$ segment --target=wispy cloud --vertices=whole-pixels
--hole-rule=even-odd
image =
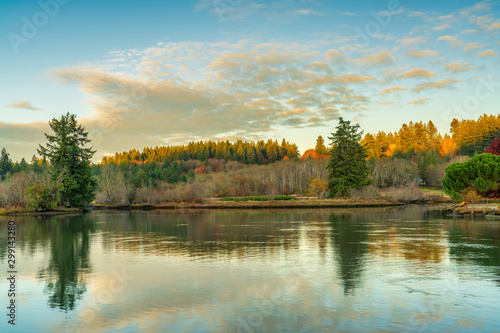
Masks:
[[[449,43],[449,45],[453,46],[457,46],[461,44],[461,41],[457,38],[453,36],[447,35],[443,36],[438,37],[436,41],[438,42],[441,41],[445,41]]]
[[[337,11],[339,14],[349,16],[358,16],[358,14],[350,12],[344,11]]]
[[[297,9],[292,11],[292,14],[297,15],[320,15],[323,14],[319,11],[308,9]]]
[[[381,93],[382,95],[394,92],[396,91],[400,91],[408,89],[407,87],[403,86],[391,86],[393,87],[386,88],[381,91]]]
[[[440,52],[432,50],[425,50],[419,51],[415,49],[414,49],[407,51],[405,54],[410,57],[416,58],[420,58],[433,57],[440,55]]]
[[[494,57],[498,56],[498,53],[490,49],[491,50],[482,51],[484,52],[477,53],[477,56],[484,57]]]
[[[407,71],[399,76],[399,78],[420,78],[418,77],[428,78],[433,77],[435,74],[432,72],[426,69],[413,69],[408,71]]]
[[[11,103],[7,105],[9,107],[21,109],[31,110],[33,111],[42,110],[44,109],[38,108],[33,106],[30,101],[21,101],[23,102]]]
[[[430,101],[432,100],[430,98],[422,97],[424,98],[419,98],[419,99],[408,102],[408,104],[416,105],[420,105],[425,104]]]
[[[453,73],[458,73],[468,71],[476,68],[477,67],[470,64],[471,63],[457,62],[453,62],[446,65],[445,64],[445,68],[449,71]]]
[[[434,89],[439,89],[446,88],[450,87],[451,84],[458,82],[462,81],[461,80],[447,79],[443,79],[445,80],[431,82],[427,83],[423,83],[419,85],[416,87],[412,88],[412,91],[418,92],[423,90]]]
[[[441,31],[451,28],[451,26],[446,24],[444,25],[437,26],[432,28],[432,30],[439,31]]]

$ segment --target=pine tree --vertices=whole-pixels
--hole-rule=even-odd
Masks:
[[[97,183],[94,177],[92,176],[90,167],[91,159],[95,152],[90,148],[84,148],[91,140],[87,138],[88,134],[82,126],[77,123],[76,116],[68,113],[59,119],[54,118],[49,124],[55,135],[51,135],[45,134],[48,142],[44,148],[41,144],[39,149],[37,150],[40,155],[45,157],[50,161],[52,180],[55,182],[60,182],[61,188],[61,199],[63,204],[67,206],[87,209],[89,203],[94,200]]]
[[[336,132],[332,133],[331,142],[330,160],[327,167],[328,171],[328,188],[331,197],[338,196],[345,196],[349,194],[350,190],[368,185],[372,182],[368,177],[369,171],[366,161],[367,155],[365,149],[360,143],[362,132],[358,132],[359,124],[351,125],[350,121],[345,121],[339,117],[339,124],[336,128]]]

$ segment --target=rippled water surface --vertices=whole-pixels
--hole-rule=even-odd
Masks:
[[[443,218],[431,213],[427,207],[414,207],[380,209],[206,211],[166,212],[99,212],[70,216],[28,216],[0,217],[1,309],[7,307],[7,222],[13,218],[17,224],[17,315],[15,330],[7,323],[6,310],[2,311],[0,332],[245,332],[428,331],[445,332],[500,331],[500,221]]]

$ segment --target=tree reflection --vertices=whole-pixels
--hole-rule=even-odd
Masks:
[[[48,305],[52,308],[58,308],[67,312],[75,308],[76,303],[86,291],[86,276],[91,270],[89,254],[90,254],[90,233],[93,232],[94,224],[87,215],[80,215],[70,218],[63,218],[51,217],[43,224],[47,227],[50,244],[50,259],[48,267],[40,271],[39,277],[45,277],[46,285],[44,292],[49,294]]]
[[[343,284],[345,294],[353,293],[355,289],[361,284],[361,278],[364,268],[364,261],[369,249],[368,244],[368,227],[366,223],[363,223],[363,216],[368,216],[365,214],[357,214],[355,212],[342,214],[334,213],[330,214],[332,244],[336,258],[339,274]]]
[[[450,257],[459,262],[472,262],[482,267],[488,267],[496,275],[495,279],[498,286],[500,286],[500,224],[496,221],[474,221],[460,220],[447,223],[450,253]]]

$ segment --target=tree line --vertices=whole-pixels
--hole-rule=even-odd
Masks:
[[[172,146],[148,147],[144,148],[142,153],[135,149],[110,156],[103,157],[102,164],[112,163],[121,164],[130,162],[139,164],[146,163],[170,161],[168,162],[194,160],[204,161],[211,159],[239,161],[245,164],[267,164],[282,160],[291,159],[297,159],[300,155],[296,144],[288,142],[284,138],[280,144],[277,140],[270,139],[266,141],[262,140],[255,142],[251,142],[239,140],[232,143],[228,141],[206,141],[190,142],[185,145]]]
[[[426,123],[421,122],[414,122],[404,123],[398,131],[386,133],[380,130],[377,134],[368,133],[363,137],[362,142],[367,152],[368,156],[372,158],[389,157],[400,157],[433,151],[437,152],[442,156],[455,154],[472,156],[483,152],[494,139],[500,135],[500,115],[488,115],[484,114],[476,120],[467,119],[461,120],[453,119],[450,124],[450,130],[451,136],[447,134],[443,136],[438,132],[434,124],[430,121]]]

